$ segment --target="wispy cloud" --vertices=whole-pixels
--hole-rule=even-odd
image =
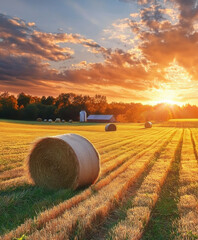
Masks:
[[[81,6],[76,2],[74,1],[67,1],[66,5],[67,4],[68,4],[81,16],[92,24],[98,26],[101,24],[95,19],[91,17],[90,18],[90,13],[87,11]]]

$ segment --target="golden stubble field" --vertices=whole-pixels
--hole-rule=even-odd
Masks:
[[[150,129],[145,129],[143,124],[117,124],[117,132],[105,132],[103,124],[94,125],[72,124],[37,124],[33,125],[24,123],[0,122],[0,239],[114,239],[198,239],[198,134],[197,121],[188,121],[180,121],[176,121],[160,125],[155,125]],[[55,191],[41,188],[28,184],[23,169],[23,163],[30,149],[32,143],[39,137],[59,135],[67,133],[74,133],[82,135],[92,142],[101,156],[101,170],[99,180],[90,187],[73,191],[68,189]]]

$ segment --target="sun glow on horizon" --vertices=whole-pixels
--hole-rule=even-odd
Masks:
[[[157,92],[154,93],[153,102],[152,100],[152,105],[156,105],[162,103],[170,105],[177,105],[182,106],[184,103],[177,100],[178,99],[178,95],[177,91],[170,89],[158,89]]]
[[[181,106],[185,104],[177,101],[176,101],[168,99],[160,101],[155,101],[154,105],[161,104],[176,105]]]
[[[164,100],[160,103],[164,103],[172,105],[177,104],[179,103],[173,100],[167,99],[165,100]]]

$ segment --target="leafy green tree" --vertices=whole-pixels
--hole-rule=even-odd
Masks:
[[[36,104],[28,104],[23,110],[23,116],[25,120],[36,120],[37,116],[38,118],[38,113],[39,111]]]
[[[5,118],[16,119],[18,118],[17,109],[17,100],[14,95],[9,95],[9,93],[7,92],[5,92],[0,95],[0,117]]]
[[[51,96],[48,96],[47,99],[44,95],[41,99],[41,103],[45,105],[53,105],[54,104],[55,98]]]
[[[19,94],[17,100],[19,108],[24,107],[26,107],[29,103],[30,105],[31,97],[30,95],[26,95],[26,94],[22,92],[22,93]]]

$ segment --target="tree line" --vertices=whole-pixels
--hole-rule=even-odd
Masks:
[[[80,95],[72,93],[61,93],[58,97],[48,96],[37,97],[26,94],[22,92],[16,97],[6,92],[0,94],[0,118],[22,120],[36,120],[37,118],[48,119],[53,119],[60,118],[67,121],[71,119],[75,121],[79,121],[79,112],[84,109],[88,114],[113,114],[116,118],[117,121],[124,122],[135,122],[154,121],[158,122],[162,121],[166,121],[172,118],[198,118],[198,106],[187,104],[181,107],[177,105],[170,105],[162,103],[154,106],[148,105],[144,105],[140,103],[128,103],[116,102],[108,103],[106,97],[101,95],[96,95],[93,97],[86,95]]]

